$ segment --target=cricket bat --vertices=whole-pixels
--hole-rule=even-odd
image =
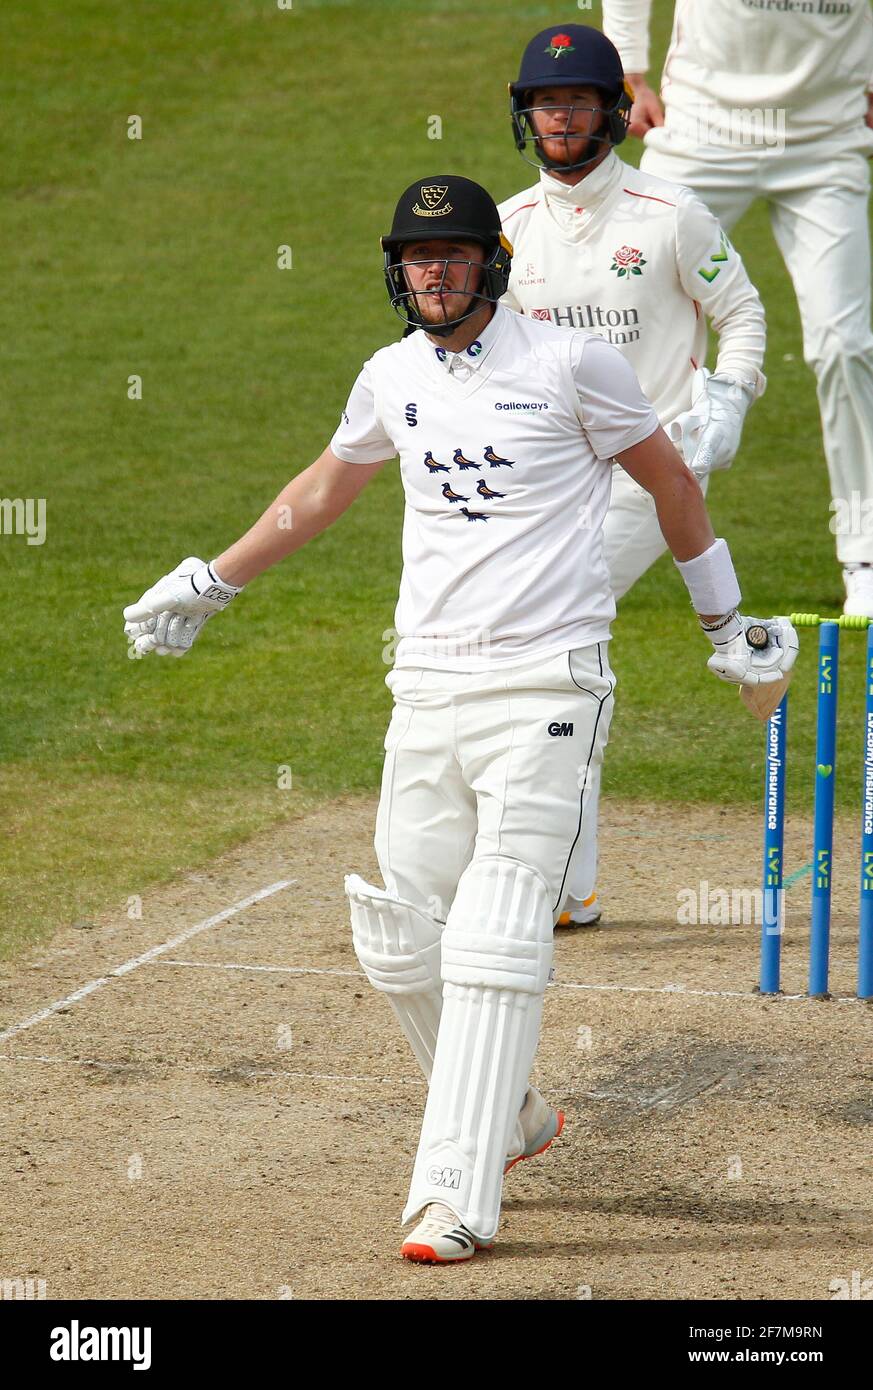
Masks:
[[[776,682],[752,686],[739,686],[740,698],[753,715],[763,722],[767,721],[777,708],[790,684],[791,673]]]
[[[763,722],[767,721],[777,708],[789,686],[792,672],[778,681],[754,686],[740,685],[739,690],[740,698],[753,715]],[[765,648],[769,642],[767,631],[762,625],[753,625],[747,630],[746,637],[752,647]]]

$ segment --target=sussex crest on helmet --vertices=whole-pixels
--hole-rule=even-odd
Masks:
[[[441,202],[445,197],[448,191],[447,185],[440,185],[431,184],[427,185],[422,185],[420,191],[421,198],[428,210],[432,212],[436,210]],[[451,210],[447,207],[446,211]]]

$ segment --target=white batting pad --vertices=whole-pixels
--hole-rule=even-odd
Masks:
[[[371,984],[385,993],[427,1079],[431,1076],[442,1005],[442,984],[440,972],[441,924],[427,912],[378,888],[368,884],[357,874],[345,877],[345,888],[350,903],[353,940],[357,957]]]
[[[483,1241],[493,1239],[498,1223],[504,1165],[538,1043],[544,993],[553,955],[553,917],[548,887],[537,869],[496,855],[475,858],[462,875],[442,938],[443,1009],[430,1087],[409,1196],[402,1220],[411,1221],[427,1203],[441,1202],[449,1206],[468,1229]]]

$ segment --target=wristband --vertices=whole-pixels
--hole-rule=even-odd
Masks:
[[[673,559],[688,589],[693,607],[698,614],[702,613],[723,615],[731,613],[740,603],[741,593],[727,544],[724,539],[719,538],[703,553],[685,562]]]
[[[211,562],[190,576],[191,586],[201,599],[207,600],[224,607],[241,592],[241,587],[234,586],[221,579]]]

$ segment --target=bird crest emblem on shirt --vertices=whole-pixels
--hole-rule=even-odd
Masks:
[[[640,250],[624,245],[616,250],[613,254],[613,262],[609,269],[616,272],[619,278],[631,275],[641,275],[643,266],[647,264]]]

